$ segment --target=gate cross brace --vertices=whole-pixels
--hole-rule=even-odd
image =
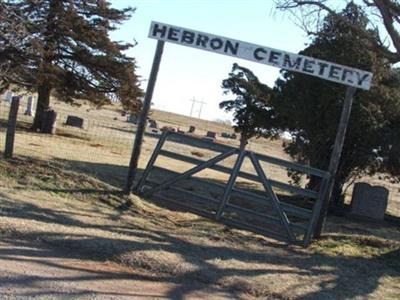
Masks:
[[[282,210],[279,199],[278,198],[274,192],[258,160],[254,154],[255,153],[250,153],[249,156],[261,181],[274,206],[279,215],[281,221],[288,235],[291,242],[294,242],[296,239],[290,227],[288,218],[284,211]]]
[[[143,186],[148,177],[159,154],[167,138],[170,133],[169,131],[164,131],[157,144],[153,152],[151,157],[148,162],[143,175],[141,177],[136,187],[135,188],[136,191],[140,193],[142,192]]]
[[[171,179],[152,189],[144,193],[144,196],[148,197],[149,196],[173,184],[178,181],[185,179],[203,170],[212,166],[230,156],[234,154],[239,151],[236,149],[232,149],[232,150],[222,153],[211,159],[187,171],[176,177]]]
[[[222,198],[216,215],[216,219],[218,220],[222,217],[223,211],[230,197],[233,188],[242,165],[244,159],[246,155],[246,151],[242,150],[241,150],[238,156],[233,169],[231,176],[230,176]]]

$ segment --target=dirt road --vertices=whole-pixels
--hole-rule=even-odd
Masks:
[[[204,290],[198,288],[191,294],[186,291],[188,283],[184,285],[161,280],[157,277],[130,269],[111,263],[97,262],[72,258],[68,258],[68,253],[34,246],[26,242],[1,242],[0,244],[0,299],[52,299],[56,298],[71,299],[202,299],[232,299],[236,297],[224,292],[212,290],[208,288]]]

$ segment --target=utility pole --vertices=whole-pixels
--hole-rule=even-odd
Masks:
[[[194,109],[194,105],[196,101],[194,97],[190,100],[188,100],[192,102],[190,113],[190,117],[192,117],[193,109]]]
[[[203,105],[207,103],[203,102],[199,102],[201,101],[197,102],[200,103],[200,106],[198,118],[200,119]]]
[[[201,116],[202,108],[204,104],[208,104],[206,102],[197,100],[194,97],[190,100],[188,101],[192,102],[190,114],[190,117],[192,117],[195,104],[200,104],[200,107],[198,117],[199,119]]]

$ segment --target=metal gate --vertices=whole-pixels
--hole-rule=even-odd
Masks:
[[[243,151],[228,145],[205,140],[189,135],[167,131],[162,134],[138,184],[136,188],[138,193],[145,197],[169,201],[187,210],[232,226],[258,233],[291,243],[308,245],[313,235],[316,220],[321,210],[323,196],[327,191],[327,185],[329,178],[329,173],[311,167],[256,153],[247,150]],[[289,183],[276,180],[271,177],[262,165],[267,163],[288,170],[318,177],[321,179],[318,187],[312,190]],[[166,141],[172,142],[175,147],[193,147],[197,149],[209,150],[217,153],[212,158],[205,160],[175,151],[163,149]],[[182,162],[194,166],[183,172],[178,172],[155,165],[156,161],[160,156]],[[228,181],[223,183],[207,178],[193,176],[207,169],[228,174]],[[239,178],[244,179],[249,185],[254,183],[257,187],[246,188],[234,186]],[[242,171],[243,163],[246,158],[255,172]],[[234,158],[233,166],[222,165],[221,161]]]

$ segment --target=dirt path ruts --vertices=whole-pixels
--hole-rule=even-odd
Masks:
[[[0,241],[0,299],[53,299],[57,298],[68,299],[232,299],[236,297],[224,292],[207,289],[194,292],[183,296],[179,294],[179,289],[186,290],[185,286],[163,281],[149,274],[145,274],[111,263],[98,262],[69,258],[67,253],[61,253],[57,250],[38,247],[29,242],[22,241],[14,242],[6,242]]]

